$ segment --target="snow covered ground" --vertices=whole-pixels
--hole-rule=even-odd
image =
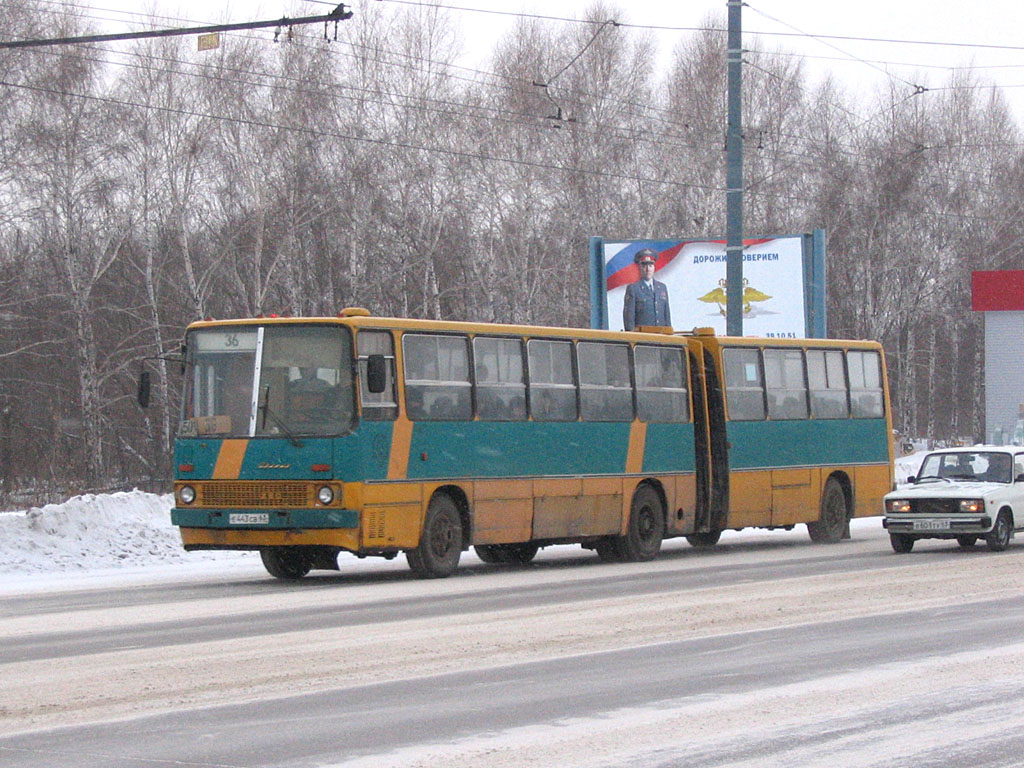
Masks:
[[[135,491],[120,493],[76,496],[61,504],[0,513],[0,593],[41,589],[73,589],[112,583],[206,579],[213,575],[267,577],[258,555],[250,552],[184,552],[177,528],[170,524],[171,496]],[[340,558],[341,568],[404,570],[407,565],[402,557],[393,560]],[[896,461],[896,481],[901,483],[919,467],[922,455],[915,454]],[[739,533],[725,532],[723,541],[734,536],[783,535],[777,532],[745,531]],[[874,517],[859,524],[878,526],[881,522]],[[467,561],[473,559],[472,551],[464,554]]]

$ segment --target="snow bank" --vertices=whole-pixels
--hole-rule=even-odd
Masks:
[[[89,494],[75,497],[61,504],[52,504],[23,511],[0,513],[0,574],[20,574],[93,571],[99,569],[122,568],[189,562],[209,557],[211,553],[188,553],[183,550],[178,529],[170,523],[171,495],[157,495],[136,491],[97,495]]]

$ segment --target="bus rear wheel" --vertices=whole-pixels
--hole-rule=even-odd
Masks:
[[[312,561],[302,550],[294,547],[269,547],[260,550],[261,559],[268,573],[278,579],[289,581],[301,579],[308,574],[312,566]]]
[[[450,575],[457,569],[462,549],[462,522],[457,507],[450,497],[442,493],[434,496],[429,504],[421,533],[419,546],[406,552],[407,560],[414,573],[423,578],[442,578]]]
[[[811,540],[817,543],[838,543],[841,539],[848,521],[846,497],[841,484],[834,478],[828,478],[821,499],[819,521],[807,523],[807,529]]]
[[[526,564],[532,561],[539,550],[539,546],[530,542],[493,545],[476,545],[474,549],[477,555],[483,562],[491,564]]]
[[[634,493],[626,536],[617,537],[616,543],[621,559],[628,562],[640,562],[653,560],[659,553],[664,535],[665,518],[663,505],[659,495],[650,485],[641,485]]]

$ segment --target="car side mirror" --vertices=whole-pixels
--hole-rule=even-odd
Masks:
[[[137,400],[140,407],[144,409],[148,408],[150,402],[151,390],[151,375],[149,371],[144,370],[140,372],[137,389]]]
[[[367,360],[367,387],[369,392],[375,394],[379,394],[384,392],[386,388],[386,362],[384,356],[379,354],[370,354]]]
[[[910,484],[915,484],[917,479],[915,475],[910,475],[907,479],[907,483]]]
[[[1019,474],[1015,477],[1014,481],[1015,483],[1024,482],[1024,474]]]

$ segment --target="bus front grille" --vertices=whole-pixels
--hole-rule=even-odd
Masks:
[[[197,505],[208,507],[251,508],[290,507],[312,507],[311,487],[308,483],[264,481],[248,482],[238,482],[210,483],[197,484]]]

